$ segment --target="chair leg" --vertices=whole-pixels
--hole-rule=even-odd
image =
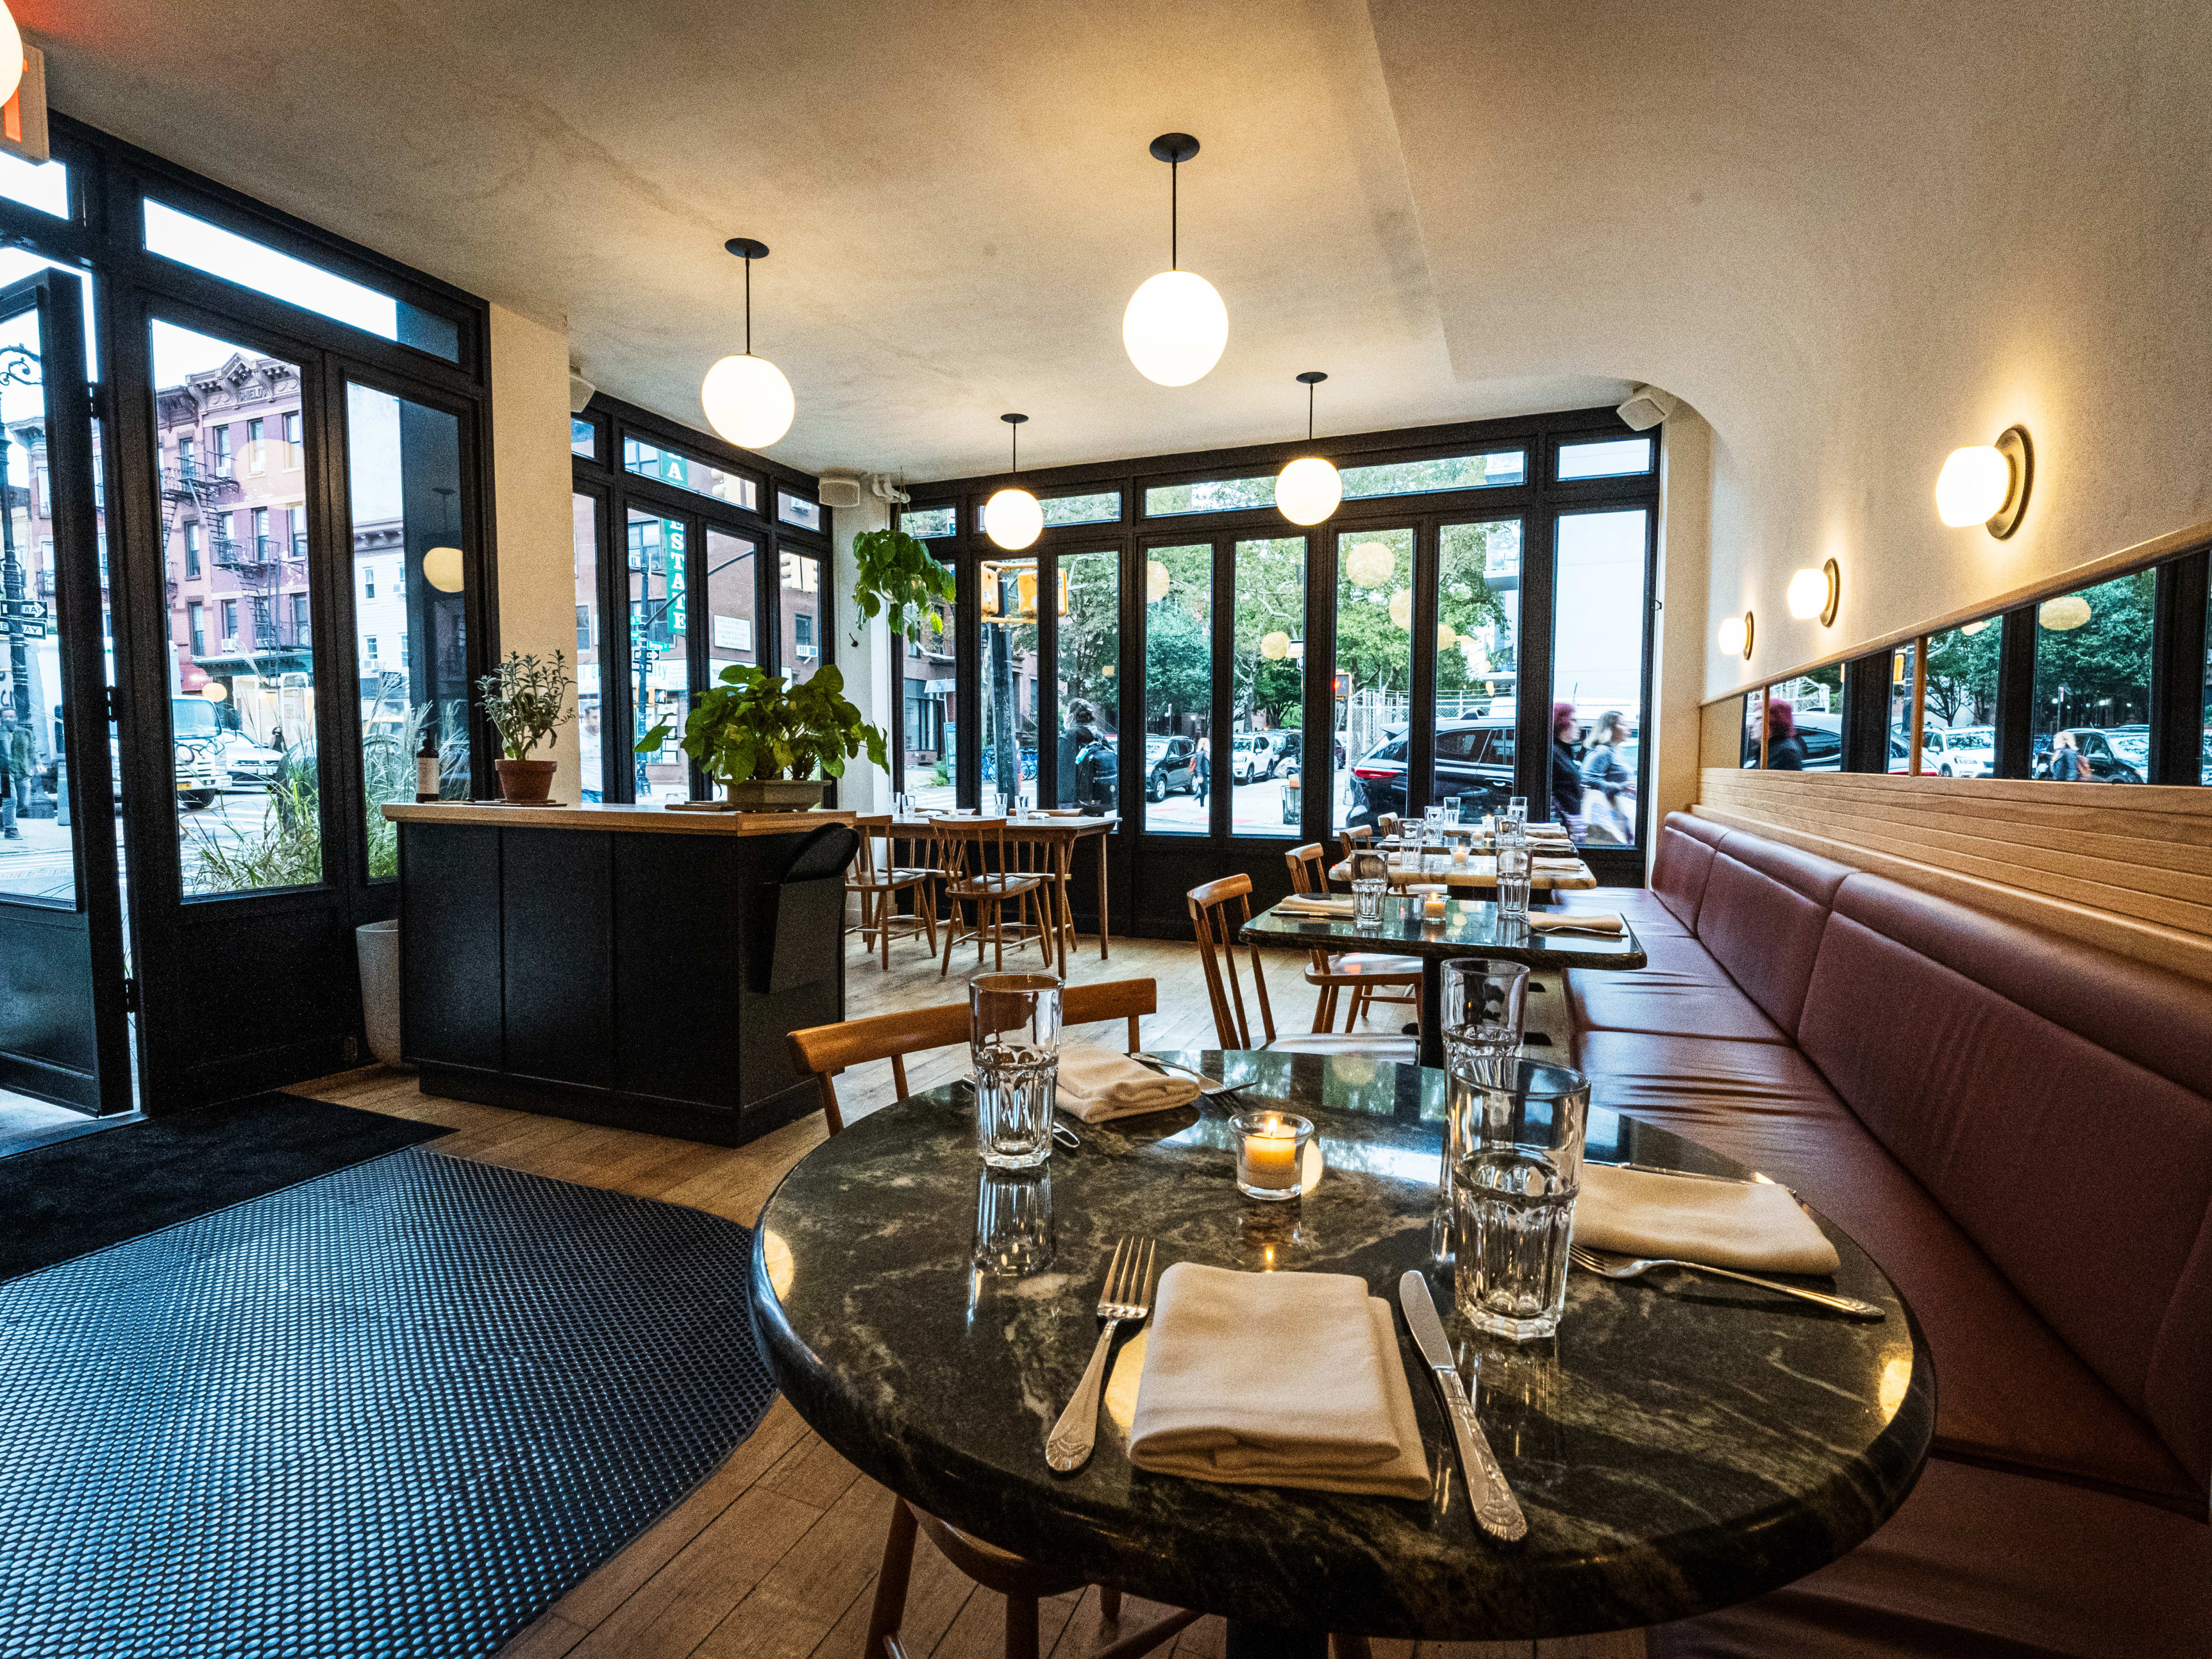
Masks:
[[[1040,946],[1048,971],[1054,967],[1057,922],[1053,917],[1048,888],[1040,886],[1030,897],[1037,920]]]
[[[895,892],[887,889],[878,898],[878,931],[883,972],[888,973],[890,966],[890,929],[895,910]]]
[[[1039,1659],[1038,1601],[1035,1596],[1008,1595],[1006,1599],[1006,1631],[1005,1650],[1006,1659]]]
[[[959,936],[960,900],[956,895],[950,898],[949,911],[945,930],[944,961],[940,972],[941,980],[949,975],[950,958]]]
[[[1103,1622],[1110,1625],[1119,1625],[1121,1609],[1121,1593],[1116,1589],[1100,1585],[1100,1613]]]
[[[904,1503],[894,1498],[893,1512],[886,1538],[866,1650],[867,1659],[885,1659],[902,1623],[917,1528],[914,1516]]]
[[[916,911],[922,918],[932,956],[935,955],[937,948],[936,896],[931,891],[929,884],[926,879],[914,888]]]
[[[991,945],[994,955],[994,971],[1003,971],[1003,898],[994,898],[991,902]],[[979,939],[978,958],[979,968],[982,960],[981,943]]]

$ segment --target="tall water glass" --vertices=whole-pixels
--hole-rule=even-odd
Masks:
[[[1525,822],[1508,817],[1497,826],[1496,864],[1498,915],[1501,921],[1527,924],[1533,867],[1532,853],[1527,836]]]
[[[985,1164],[994,1169],[1034,1168],[1050,1157],[1061,1011],[1061,982],[1056,975],[1042,973],[982,973],[969,979],[971,1060],[974,1066],[978,1151]]]
[[[1461,1312],[1480,1331],[1518,1341],[1554,1334],[1563,1310],[1573,1219],[1587,1122],[1589,1085],[1578,1071],[1523,1059],[1486,1079],[1453,1079],[1453,1091],[1468,1090],[1463,1109],[1464,1146],[1452,1176],[1457,1216],[1455,1273],[1455,1297]]]
[[[1482,1084],[1508,1074],[1521,1055],[1526,991],[1530,971],[1523,964],[1492,958],[1466,957],[1448,959],[1441,964],[1440,1026],[1449,1073],[1445,1154],[1440,1165],[1437,1200],[1432,1219],[1432,1254],[1438,1267],[1450,1267],[1455,1251],[1454,1170],[1469,1146],[1465,1121]]]
[[[1354,898],[1356,927],[1364,929],[1379,929],[1383,921],[1383,901],[1388,892],[1389,884],[1385,876],[1357,876],[1351,883]]]
[[[1506,819],[1516,821],[1525,824],[1528,819],[1528,797],[1512,796],[1508,802],[1505,815]]]

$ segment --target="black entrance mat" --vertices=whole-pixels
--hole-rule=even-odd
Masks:
[[[447,1127],[274,1091],[191,1113],[143,1120],[0,1157],[0,1281],[72,1258],[450,1133]]]
[[[689,1491],[754,1429],[774,1395],[753,1337],[746,1286],[750,1231],[704,1213],[410,1148],[0,1285],[0,1652],[14,1659],[489,1656]]]

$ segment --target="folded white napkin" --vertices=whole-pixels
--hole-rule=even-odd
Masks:
[[[1818,1275],[1833,1273],[1841,1264],[1835,1248],[1785,1188],[1771,1182],[1721,1181],[1585,1163],[1572,1226],[1574,1241],[1589,1248],[1643,1257],[1668,1257],[1741,1270]]]
[[[1618,914],[1567,911],[1529,915],[1528,924],[1532,930],[1539,932],[1559,929],[1618,934],[1624,931],[1624,921]]]
[[[1389,1304],[1369,1296],[1364,1281],[1351,1276],[1302,1273],[1244,1273],[1183,1261],[1161,1276],[1134,1410],[1127,1456],[1140,1469],[1224,1483],[1281,1486],[1425,1499],[1431,1480]]]
[[[1121,1053],[1088,1043],[1068,1043],[1059,1050],[1055,1105],[1088,1124],[1187,1105],[1200,1093],[1199,1084],[1189,1078],[1164,1075]]]
[[[1321,895],[1304,895],[1294,894],[1282,900],[1277,908],[1285,913],[1321,916],[1345,916],[1356,915],[1356,900],[1351,897]]]

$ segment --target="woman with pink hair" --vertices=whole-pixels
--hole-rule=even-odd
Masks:
[[[1587,836],[1587,822],[1583,812],[1583,785],[1580,765],[1572,746],[1580,732],[1573,702],[1558,702],[1553,704],[1552,739],[1550,744],[1548,790],[1553,816],[1567,828],[1574,845],[1582,846]]]

